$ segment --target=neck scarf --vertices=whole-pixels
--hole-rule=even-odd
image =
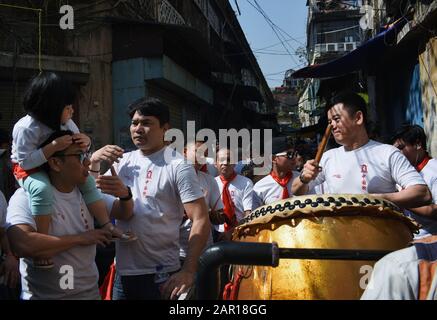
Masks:
[[[286,199],[290,197],[287,186],[289,182],[292,178],[293,176],[292,172],[289,173],[283,178],[282,179],[277,176],[275,172],[272,170],[270,174],[275,181],[283,188],[282,197],[281,199]]]
[[[224,206],[224,211],[228,221],[225,224],[225,231],[227,231],[233,227],[236,223],[235,210],[235,206],[232,200],[229,190],[229,184],[234,180],[237,175],[234,171],[232,176],[228,179],[227,180],[224,176],[220,175],[220,178],[223,184],[222,198]]]
[[[427,164],[431,158],[430,158],[428,154],[426,154],[424,158],[421,163],[420,163],[415,167],[418,172],[421,172],[423,169]]]

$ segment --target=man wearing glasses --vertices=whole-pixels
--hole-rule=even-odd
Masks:
[[[111,229],[105,228],[94,231],[94,221],[84,201],[78,186],[85,182],[89,174],[90,160],[79,144],[74,143],[65,149],[54,154],[42,168],[47,172],[53,187],[54,205],[54,213],[50,223],[48,235],[36,232],[36,225],[31,213],[27,194],[23,189],[19,189],[10,200],[7,217],[8,235],[12,251],[20,257],[20,267],[22,286],[21,299],[99,299],[98,282],[98,272],[95,264],[96,244],[105,245],[111,241],[112,237]],[[103,195],[105,204],[112,217],[119,219],[129,219],[132,215],[133,204],[132,200],[122,201],[108,195]],[[45,269],[35,268],[31,259],[53,257],[54,268]],[[53,134],[46,142],[49,143],[60,136],[73,133],[66,131],[61,131]],[[110,221],[108,216],[105,220]]]
[[[299,177],[299,172],[294,171],[296,163],[297,153],[293,147],[288,141],[286,137],[277,137],[272,140],[272,169],[269,175],[268,175],[259,181],[254,185],[254,208],[277,201],[282,199],[286,199],[292,196],[291,188],[294,179]]]

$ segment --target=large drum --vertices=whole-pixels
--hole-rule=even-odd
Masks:
[[[232,240],[246,242],[277,242],[280,248],[344,249],[363,250],[388,250],[392,251],[404,248],[412,241],[412,234],[417,231],[418,225],[403,215],[393,203],[367,195],[346,195],[316,195],[295,197],[270,204],[254,210],[234,232]],[[238,299],[259,299],[263,300],[278,299],[359,299],[367,285],[371,271],[375,261],[331,260],[315,259],[302,260],[291,259],[281,259],[278,267],[248,266],[233,266],[233,276],[242,279],[239,286]]]

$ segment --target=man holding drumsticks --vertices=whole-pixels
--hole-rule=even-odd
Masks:
[[[431,194],[424,180],[399,150],[393,146],[379,143],[370,139],[366,127],[366,104],[363,98],[353,92],[344,92],[334,97],[327,108],[328,121],[332,128],[332,133],[336,141],[342,147],[332,149],[323,154],[320,163],[315,160],[310,160],[306,162],[299,178],[294,180],[292,192],[296,195],[303,195],[315,186],[325,182],[325,193],[337,194],[341,193],[372,194],[390,201],[403,208],[413,208],[428,204],[431,200]],[[397,192],[396,184],[402,187],[403,191]]]

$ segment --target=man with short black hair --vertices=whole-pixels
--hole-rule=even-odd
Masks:
[[[7,202],[2,192],[0,190],[0,300],[15,300],[19,298],[19,281],[20,277],[18,259],[12,252],[10,249],[9,242],[7,238],[5,229],[6,225]]]
[[[272,139],[272,169],[269,175],[263,178],[254,185],[253,192],[254,190],[253,205],[254,208],[280,200],[288,198],[292,196],[292,184],[293,180],[299,177],[299,172],[295,171],[294,170],[296,163],[297,153],[293,145],[289,143],[287,137],[278,137]]]
[[[407,211],[408,215],[411,211],[411,217],[420,223],[421,227],[419,235],[416,235],[415,238],[427,236],[432,234],[437,235],[437,160],[431,158],[427,151],[426,136],[424,131],[419,125],[403,125],[396,133],[393,138],[393,145],[401,151],[412,165],[418,171],[425,181],[431,192],[433,200],[432,204],[425,206],[416,208],[412,208]]]
[[[210,230],[210,225],[204,196],[200,188],[196,174],[192,165],[186,163],[183,156],[165,145],[164,136],[169,127],[169,108],[159,100],[154,98],[142,98],[129,105],[129,113],[131,118],[130,133],[137,150],[125,153],[119,163],[114,164],[115,170],[124,183],[130,187],[132,197],[135,203],[133,219],[127,222],[117,221],[117,225],[126,230],[130,230],[139,237],[137,241],[127,244],[116,244],[116,265],[117,273],[114,285],[113,299],[175,299],[190,289],[194,282],[198,259],[206,244]],[[185,212],[192,221],[192,225],[188,241],[188,251],[182,269],[179,260],[179,228]],[[92,158],[92,171],[99,170],[100,160]]]
[[[358,94],[347,92],[336,96],[327,108],[328,121],[332,126],[332,131],[335,141],[342,147],[331,149],[323,154],[320,164],[313,160],[307,161],[298,179],[293,181],[293,193],[297,195],[305,194],[315,186],[325,182],[325,193],[346,193],[365,194],[369,193],[393,202],[399,206],[405,208],[419,207],[428,204],[431,200],[431,195],[425,182],[400,151],[392,146],[379,143],[369,139],[366,127],[366,102]],[[400,185],[404,189],[397,193],[396,185]]]
[[[89,174],[89,160],[79,144],[73,143],[64,150],[59,151],[48,159],[45,168],[48,173],[53,188],[54,204],[54,213],[50,222],[48,235],[36,232],[36,224],[30,209],[28,196],[23,189],[18,189],[10,200],[7,215],[8,228],[7,232],[12,252],[20,257],[20,267],[22,286],[22,299],[100,299],[97,283],[98,279],[98,274],[95,262],[96,244],[105,245],[113,238],[110,229],[94,230],[94,219],[88,210],[78,186],[86,181]],[[120,201],[106,194],[103,198],[112,217],[119,219],[131,219],[133,205],[132,201]],[[35,268],[31,259],[53,257],[54,268],[45,269]],[[60,131],[52,134],[45,143],[49,143],[58,137],[70,133],[66,131]]]

